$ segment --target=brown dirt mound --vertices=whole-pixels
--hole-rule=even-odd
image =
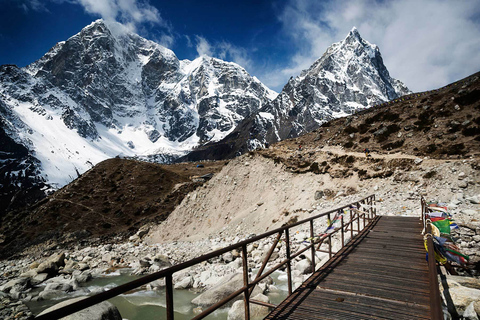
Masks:
[[[204,183],[196,177],[217,172],[224,166],[225,162],[202,162],[203,167],[197,167],[197,163],[187,163],[171,165],[162,165],[122,159],[110,159],[100,163],[68,185],[29,208],[18,212],[11,212],[2,218],[0,232],[3,241],[0,245],[0,252],[3,257],[16,253],[28,245],[43,243],[77,243],[87,238],[101,241],[113,236],[127,237],[135,232],[146,223],[163,221],[183,199],[185,195]]]

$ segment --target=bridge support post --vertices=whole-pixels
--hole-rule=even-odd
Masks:
[[[288,285],[288,289],[289,295],[291,295],[293,290],[292,289],[291,267],[290,243],[289,234],[289,229],[287,229],[285,230],[286,242],[286,254],[288,262],[287,263],[287,269]]]
[[[248,275],[248,269],[247,248],[245,243],[243,246],[242,244],[242,253],[243,269],[243,273],[244,287],[246,288],[244,292],[244,303],[245,315],[245,319],[248,320],[250,319],[250,313],[249,302],[250,295],[248,287],[249,282]]]
[[[315,257],[314,232],[314,227],[313,220],[310,220],[310,227],[311,249],[312,261],[311,259],[312,265],[312,273],[316,272],[315,271]]]
[[[172,274],[169,274],[165,276],[166,286],[166,306],[167,320],[173,320],[174,318],[173,294],[173,287]]]

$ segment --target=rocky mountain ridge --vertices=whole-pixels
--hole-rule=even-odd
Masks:
[[[217,159],[228,157],[260,147],[264,147],[266,143],[271,143],[299,136],[316,129],[329,120],[353,114],[369,107],[383,103],[412,92],[400,81],[391,77],[384,63],[378,46],[374,45],[363,39],[357,29],[353,28],[344,40],[331,45],[321,57],[310,68],[305,70],[298,76],[290,79],[278,96],[271,102],[263,106],[258,112],[240,123],[234,131],[223,140],[203,147],[182,158],[182,160]]]
[[[178,59],[172,51],[126,30],[122,25],[97,20],[69,39],[57,44],[39,60],[24,68],[8,65],[0,66],[0,123],[5,146],[2,150],[2,171],[6,172],[0,182],[6,191],[1,196],[2,208],[10,207],[14,197],[28,199],[21,187],[33,185],[34,194],[65,185],[100,161],[117,156],[125,157],[153,155],[156,161],[167,162],[200,144],[219,140],[234,129],[237,124],[277,95],[237,64],[203,56],[191,61]],[[11,153],[13,147],[18,153]]]

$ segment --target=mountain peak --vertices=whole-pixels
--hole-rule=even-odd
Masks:
[[[344,42],[348,43],[356,40],[363,44],[365,41],[361,36],[357,28],[354,26],[348,34],[344,41]]]

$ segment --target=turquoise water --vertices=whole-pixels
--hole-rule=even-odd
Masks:
[[[165,303],[166,299],[165,290],[163,289],[153,291],[141,290],[127,294],[124,294],[108,300],[118,308],[123,319],[133,320],[166,319],[166,314]],[[191,304],[191,300],[195,298],[199,294],[186,290],[174,290],[174,304],[175,318],[180,320],[189,319],[195,316],[193,309],[198,306]],[[140,277],[130,275],[131,270],[127,269],[115,274],[93,279],[82,285],[92,291],[99,288],[111,288],[138,278]],[[276,286],[282,291],[269,295],[271,302],[277,304],[287,297],[287,287],[282,273],[276,272],[272,276]],[[47,308],[64,300],[72,298],[79,295],[71,294],[67,294],[59,299],[26,303],[35,315]],[[227,320],[228,308],[224,308],[216,311],[205,319],[210,319]]]

